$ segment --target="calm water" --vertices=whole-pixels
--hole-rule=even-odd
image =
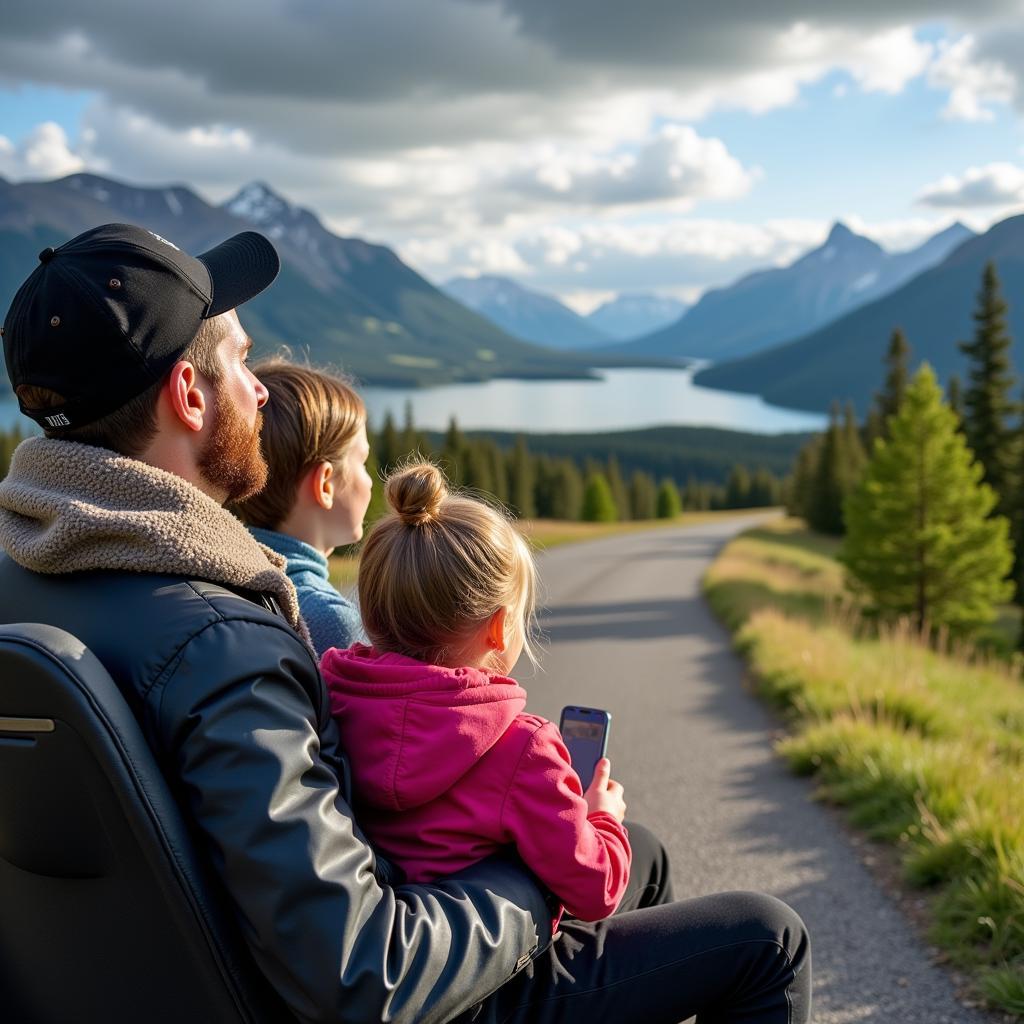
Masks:
[[[664,425],[689,425],[712,426],[759,433],[819,430],[827,423],[823,415],[770,406],[757,396],[715,390],[697,386],[691,381],[695,369],[614,369],[602,371],[602,379],[594,381],[538,381],[496,380],[480,384],[460,384],[428,389],[361,389],[372,423],[379,424],[388,410],[401,423],[406,402],[411,402],[415,425],[430,429],[444,429],[453,414],[462,429],[485,429],[534,432],[601,432]]]
[[[379,425],[388,410],[400,424],[407,401],[412,403],[414,422],[421,428],[443,430],[453,414],[462,428],[536,432],[600,432],[663,425],[705,425],[762,433],[817,430],[825,425],[825,416],[766,405],[759,397],[704,388],[692,384],[693,369],[615,369],[602,371],[602,379],[594,381],[536,381],[498,380],[476,384],[460,384],[427,389],[391,389],[367,387],[361,390],[373,425]],[[15,401],[8,399],[0,401],[0,428],[16,424],[31,425],[19,412]]]

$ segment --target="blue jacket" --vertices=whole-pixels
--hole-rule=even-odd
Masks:
[[[367,642],[358,608],[355,604],[341,595],[329,581],[328,560],[320,551],[292,536],[261,528],[249,528],[255,539],[287,558],[286,572],[296,589],[301,613],[306,623],[318,658],[330,647],[346,648],[355,642]]]

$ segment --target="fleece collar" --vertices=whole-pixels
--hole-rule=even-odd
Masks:
[[[36,437],[22,441],[13,455],[9,474],[0,484],[0,545],[15,561],[33,572],[55,574],[92,570],[113,570],[181,576],[209,581],[226,587],[273,595],[290,624],[309,642],[294,588],[284,572],[285,559],[256,541],[239,521],[207,495],[177,475],[97,447],[61,440]]]

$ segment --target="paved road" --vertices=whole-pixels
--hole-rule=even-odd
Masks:
[[[679,898],[732,888],[767,891],[789,902],[804,917],[812,936],[815,977],[815,1022],[826,1024],[980,1024],[987,1018],[958,1004],[947,976],[934,966],[898,910],[880,890],[830,812],[811,800],[811,784],[790,775],[770,747],[778,721],[743,688],[744,669],[724,631],[700,598],[700,578],[721,544],[751,519],[625,536],[554,549],[539,560],[548,606],[541,623],[550,639],[540,675],[518,674],[530,694],[528,709],[555,720],[566,702],[605,707],[614,714],[610,748],[614,776],[624,783],[630,816],[654,826],[670,848]]]

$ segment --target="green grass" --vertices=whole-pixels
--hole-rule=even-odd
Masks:
[[[854,606],[844,598],[842,570],[832,557],[836,542],[809,534],[793,521],[783,521],[746,534],[729,544],[707,574],[704,588],[713,607],[735,633],[737,645],[750,662],[760,693],[782,710],[792,728],[777,748],[796,772],[814,777],[824,798],[846,808],[851,822],[873,838],[896,849],[907,883],[930,891],[930,940],[945,949],[952,961],[971,972],[977,990],[990,1004],[1024,1019],[1024,689],[1017,666],[977,649],[935,650],[908,628],[864,629]]]

